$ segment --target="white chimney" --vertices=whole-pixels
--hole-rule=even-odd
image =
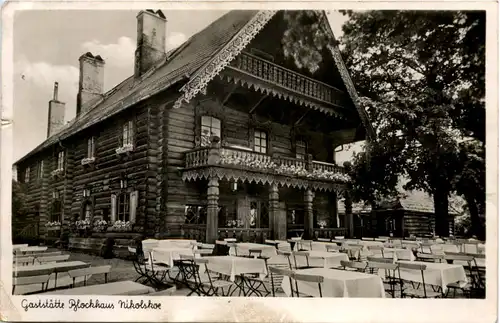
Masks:
[[[56,133],[60,131],[60,129],[64,126],[65,112],[65,103],[58,101],[58,82],[54,82],[53,98],[49,101],[48,118],[48,122],[47,137],[49,137]]]
[[[90,108],[86,105],[89,101],[102,96],[104,89],[104,68],[105,62],[99,55],[95,56],[92,53],[88,52],[79,57],[80,68],[79,83],[79,89],[77,97],[77,116],[86,111]]]

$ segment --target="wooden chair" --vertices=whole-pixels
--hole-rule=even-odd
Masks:
[[[67,254],[66,255],[62,255],[45,257],[38,257],[37,256],[36,261],[41,264],[53,262],[67,261],[71,255]]]
[[[275,285],[275,278],[279,277],[278,281],[281,281],[281,277],[287,277],[290,283],[291,297],[294,297],[293,286],[292,278],[294,274],[293,271],[285,268],[279,268],[275,266],[269,266],[268,268],[269,274],[271,278],[271,288],[272,296],[276,298],[276,295],[275,290],[276,292],[278,286]]]
[[[309,263],[309,252],[305,251],[292,251],[292,253],[294,261],[294,269],[303,269],[312,268]],[[298,266],[297,263],[297,256],[301,256],[305,257],[306,262],[306,266]]]
[[[457,289],[461,290],[464,296],[470,297],[470,293],[474,282],[474,272],[473,265],[474,257],[458,253],[446,252],[444,258],[448,263],[452,263],[455,261],[461,261],[467,264],[463,266],[467,274],[468,282],[464,285],[457,282],[447,284],[448,290],[446,297],[448,296],[450,290],[453,289],[453,297],[455,297]]]
[[[471,292],[474,293],[475,297],[484,298],[485,296],[485,292],[486,284],[485,280],[486,274],[486,268],[478,265],[477,260],[480,259],[485,259],[485,254],[467,253],[466,255],[474,257],[474,259],[472,263],[473,275],[472,279],[473,283]],[[472,298],[472,293],[471,296]]]
[[[368,256],[367,259],[368,262],[386,263],[393,263],[393,259],[389,258],[382,258],[378,257]]]
[[[392,263],[391,259],[381,258],[376,258],[368,261],[367,268],[369,268],[373,274],[378,274],[380,270],[384,270],[384,278],[382,279],[384,286],[385,292],[389,293],[393,298],[397,297],[396,296],[396,287],[399,286],[402,292],[402,285],[399,268],[399,265]]]
[[[293,269],[291,259],[292,256],[292,252],[285,251],[279,250],[277,250],[277,255],[285,257],[287,260],[289,269],[291,270]]]
[[[208,260],[199,258],[193,258],[195,283],[200,294],[208,296],[229,296],[231,291],[231,287],[234,286],[234,283],[228,280],[221,278],[222,276],[215,273],[216,277],[211,275],[211,272],[208,268]],[[225,294],[224,292],[224,288],[229,288]]]
[[[348,246],[344,247],[343,251],[347,253],[350,260],[359,260],[361,256],[361,251],[363,248],[363,246],[362,245],[352,244],[348,244],[346,245]]]
[[[22,272],[13,272],[13,281],[12,294],[14,295],[15,290],[16,286],[29,285],[37,284],[41,284],[42,289],[41,292],[45,291],[48,287],[48,283],[51,275],[54,271],[53,267],[46,269],[40,269],[37,275],[31,277],[32,273]]]
[[[422,282],[418,284],[415,289],[414,285],[412,281],[411,288],[402,285],[401,297],[404,298],[408,296],[411,298],[439,298],[443,296],[442,292],[440,291],[427,290],[425,281],[425,277],[424,272],[428,265],[421,264],[402,262],[398,262],[399,268],[400,270],[403,269],[411,271],[420,272]],[[422,285],[422,289],[418,288]]]
[[[298,246],[298,251],[311,251],[312,249],[312,240],[300,240],[297,242]],[[305,249],[306,246],[309,249]]]
[[[262,250],[260,249],[249,249],[249,257],[252,258],[260,258],[262,255]]]
[[[91,267],[79,269],[72,270],[68,271],[69,277],[73,279],[72,286],[74,289],[75,285],[77,276],[78,277],[84,277],[84,286],[86,286],[87,282],[88,279],[93,275],[104,274],[104,283],[108,283],[108,274],[110,273],[111,269],[111,265],[104,265],[106,266]]]
[[[266,239],[264,242],[264,244],[274,246],[277,250],[278,248],[279,242],[278,242],[274,240],[270,240]]]
[[[381,254],[383,259],[385,257],[384,254],[384,247],[382,246],[368,246],[368,250],[372,252],[374,253],[372,254]]]
[[[442,262],[443,258],[444,260],[444,255],[437,254],[433,254],[423,253],[418,252],[416,256],[416,257],[418,261],[433,262]]]
[[[305,282],[318,283],[319,297],[322,298],[322,290],[321,285],[324,281],[324,277],[323,276],[315,275],[308,275],[296,273],[293,273],[292,277],[295,282],[295,288],[296,288],[294,292],[297,297],[311,297],[311,296],[300,293],[297,282],[301,281]],[[293,289],[293,285],[291,285],[292,290]]]
[[[226,238],[223,240],[227,243],[236,243],[237,241],[237,239],[235,238]]]
[[[363,262],[347,261],[341,260],[340,262],[340,266],[341,266],[343,270],[352,270],[365,273],[368,265],[368,263],[367,262]]]
[[[14,256],[13,260],[13,264],[21,266],[30,265],[34,264],[35,257],[31,256],[18,256],[20,257]]]
[[[175,286],[172,286],[172,287],[159,291],[158,291],[151,293],[147,294],[147,296],[172,296],[176,291],[177,290]]]
[[[337,245],[326,245],[326,248],[327,252],[340,252],[342,249],[342,247]]]

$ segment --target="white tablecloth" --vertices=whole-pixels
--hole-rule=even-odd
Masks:
[[[16,249],[16,254],[19,253],[24,253],[28,254],[34,252],[43,252],[47,250],[49,248],[45,246],[29,246],[27,247],[23,247]]]
[[[405,260],[414,261],[415,257],[411,249],[399,248],[384,248],[384,257],[387,258],[392,258],[395,260]]]
[[[485,252],[485,245],[483,244],[465,244],[461,246],[461,251],[465,253],[484,254]]]
[[[44,295],[124,295],[142,295],[154,292],[154,290],[152,287],[146,286],[136,282],[130,281],[118,281],[118,282],[80,287],[54,291],[41,294]]]
[[[315,251],[327,251],[327,246],[331,245],[332,246],[338,246],[338,244],[333,242],[329,242],[313,241],[312,244],[312,250]]]
[[[465,284],[467,281],[466,273],[462,265],[458,264],[436,263],[432,263],[416,261],[411,262],[407,261],[399,261],[402,263],[422,264],[428,266],[424,272],[424,276],[426,285],[441,286],[444,293],[446,293],[447,289],[446,284],[458,282]],[[400,274],[402,279],[405,280],[422,283],[422,279],[420,271],[404,269],[405,268],[400,268]]]
[[[443,254],[446,252],[453,252],[457,253],[459,252],[459,248],[456,245],[452,244],[447,244],[441,243],[443,244],[439,244],[431,245],[430,248],[431,253],[436,254]]]
[[[197,242],[196,240],[192,240],[172,239],[168,239],[166,240],[160,240],[159,239],[157,248],[193,248],[193,244],[196,244]]]
[[[324,277],[324,281],[321,285],[322,293],[323,297],[353,297],[376,298],[385,298],[385,293],[383,284],[380,276],[351,271],[321,268],[311,268],[309,269],[297,270],[296,273],[310,275],[318,275]],[[310,296],[319,297],[318,283],[313,283],[300,281],[297,282],[299,292]],[[282,288],[287,296],[291,296],[290,284],[288,277],[283,277]]]
[[[328,268],[339,267],[342,260],[349,261],[348,255],[344,253],[336,252],[317,251],[313,250],[308,252],[309,254],[309,266],[316,267],[321,267]],[[307,261],[305,256],[296,255],[295,257],[298,267],[307,266]]]
[[[267,270],[265,262],[263,259],[250,258],[231,256],[213,256],[211,257],[204,257],[208,262],[207,266],[209,270],[226,275],[230,277],[231,281],[234,281],[237,275],[246,274],[259,274],[263,279],[267,274]]]
[[[194,255],[193,249],[189,248],[163,248],[157,247],[159,248],[154,248],[152,252],[153,258],[156,263],[162,263],[171,267],[175,266],[174,265],[174,260],[179,260],[181,254],[188,255]]]
[[[276,255],[277,254],[276,249],[274,246],[262,244],[252,243],[237,243],[236,246],[237,250],[237,255],[240,256],[248,256],[249,254],[249,250],[252,249],[260,250],[262,251],[261,256],[269,257],[270,258]],[[230,255],[235,255],[234,251],[234,247],[230,247]]]

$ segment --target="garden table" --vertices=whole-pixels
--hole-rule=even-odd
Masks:
[[[229,277],[231,281],[235,281],[236,276],[244,274],[259,274],[260,277],[263,278],[267,275],[267,269],[265,261],[262,259],[231,256],[211,256],[202,258],[208,260],[207,268],[211,271],[225,275]]]
[[[321,288],[323,297],[352,297],[375,298],[385,298],[385,292],[383,283],[381,277],[377,275],[363,273],[352,271],[334,269],[320,268],[310,268],[293,271],[299,274],[322,276],[325,280],[321,284]],[[317,283],[297,281],[299,293],[315,297],[319,297],[319,291]],[[285,276],[281,285],[286,295],[291,296],[290,281]]]
[[[157,247],[160,248],[193,248],[193,245],[196,249],[196,245],[197,241],[195,240],[174,239],[169,239],[165,240],[159,240],[158,243]]]
[[[384,250],[384,257],[387,258],[392,258],[395,260],[406,260],[413,261],[415,260],[415,256],[411,249],[401,248],[391,248],[385,247]],[[374,254],[375,257],[379,256],[376,254]]]
[[[22,247],[16,250],[16,254],[19,253],[19,252],[24,254],[38,252],[44,252],[49,248],[46,246],[29,246],[27,247]]]
[[[167,248],[157,247],[152,250],[153,263],[161,263],[173,267],[174,265],[174,260],[179,260],[181,254],[185,255],[189,255],[193,256],[194,252],[192,248]]]
[[[270,258],[276,255],[277,254],[275,246],[262,244],[252,243],[237,243],[236,246],[236,254],[233,245],[230,249],[230,255],[248,256],[249,254],[249,250],[251,249],[256,250],[260,250],[261,252],[261,256],[267,257]]]
[[[345,253],[336,252],[318,251],[314,250],[308,252],[309,256],[308,257],[309,267],[322,267],[327,268],[340,267],[340,261],[349,261],[349,256]],[[297,267],[303,267],[307,266],[306,257],[301,255],[295,255],[295,259],[297,263]]]
[[[312,244],[312,250],[315,251],[327,251],[327,246],[329,245],[334,246],[338,246],[338,243],[333,242],[329,242],[313,241]]]
[[[426,265],[426,270],[424,270],[424,277],[426,285],[441,286],[443,293],[446,293],[448,284],[458,282],[465,285],[467,282],[467,277],[463,266],[459,264],[436,263],[416,261],[410,261],[402,260],[398,263],[409,263]],[[409,270],[405,268],[400,268],[400,275],[401,279],[414,282],[422,283],[422,277],[420,271],[413,270]]]
[[[121,296],[130,295],[142,295],[152,293],[156,291],[153,288],[136,282],[130,281],[119,281],[110,283],[94,285],[87,286],[54,291],[41,294],[44,295],[123,295]]]

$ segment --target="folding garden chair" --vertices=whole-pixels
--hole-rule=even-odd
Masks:
[[[340,268],[341,266],[343,270],[348,270],[360,272],[366,272],[366,271],[368,264],[367,262],[346,261],[342,260],[340,262]]]
[[[295,282],[295,290],[294,292],[297,297],[312,297],[314,296],[306,295],[300,292],[298,286],[298,282],[300,281],[304,282],[317,283],[319,293],[319,297],[322,298],[322,290],[321,285],[324,281],[324,277],[323,276],[315,275],[308,275],[296,273],[293,273],[292,279],[293,278]],[[293,285],[291,285],[292,290],[293,289]]]
[[[269,266],[268,268],[269,274],[271,278],[271,288],[272,296],[276,298],[276,292],[279,286],[277,286],[276,281],[282,281],[282,276],[284,280],[286,276],[289,281],[291,293],[291,297],[295,296],[294,295],[293,288],[293,283],[292,278],[294,274],[293,271],[285,268],[281,268],[274,266]]]
[[[402,285],[399,268],[399,264],[394,264],[390,259],[382,258],[369,259],[368,262],[367,267],[371,270],[373,274],[378,274],[382,270],[384,271],[384,275],[382,279],[384,286],[385,292],[390,294],[394,299],[396,296],[396,287],[399,286],[402,292]]]
[[[411,287],[402,285],[402,290],[401,294],[402,298],[408,297],[413,298],[438,298],[443,297],[442,291],[427,290],[427,285],[425,282],[425,277],[424,272],[428,266],[422,264],[410,263],[406,263],[400,262],[398,263],[400,270],[403,269],[411,271],[419,272],[421,277],[421,282],[422,283],[418,282],[416,289],[412,281],[411,283]]]
[[[104,265],[106,266],[90,267],[79,269],[77,269],[68,271],[68,273],[70,277],[73,281],[72,283],[72,287],[75,287],[76,278],[79,277],[84,277],[84,286],[86,286],[87,282],[87,281],[92,275],[103,274],[104,274],[104,283],[108,283],[108,274],[110,273],[111,269],[111,265]]]

